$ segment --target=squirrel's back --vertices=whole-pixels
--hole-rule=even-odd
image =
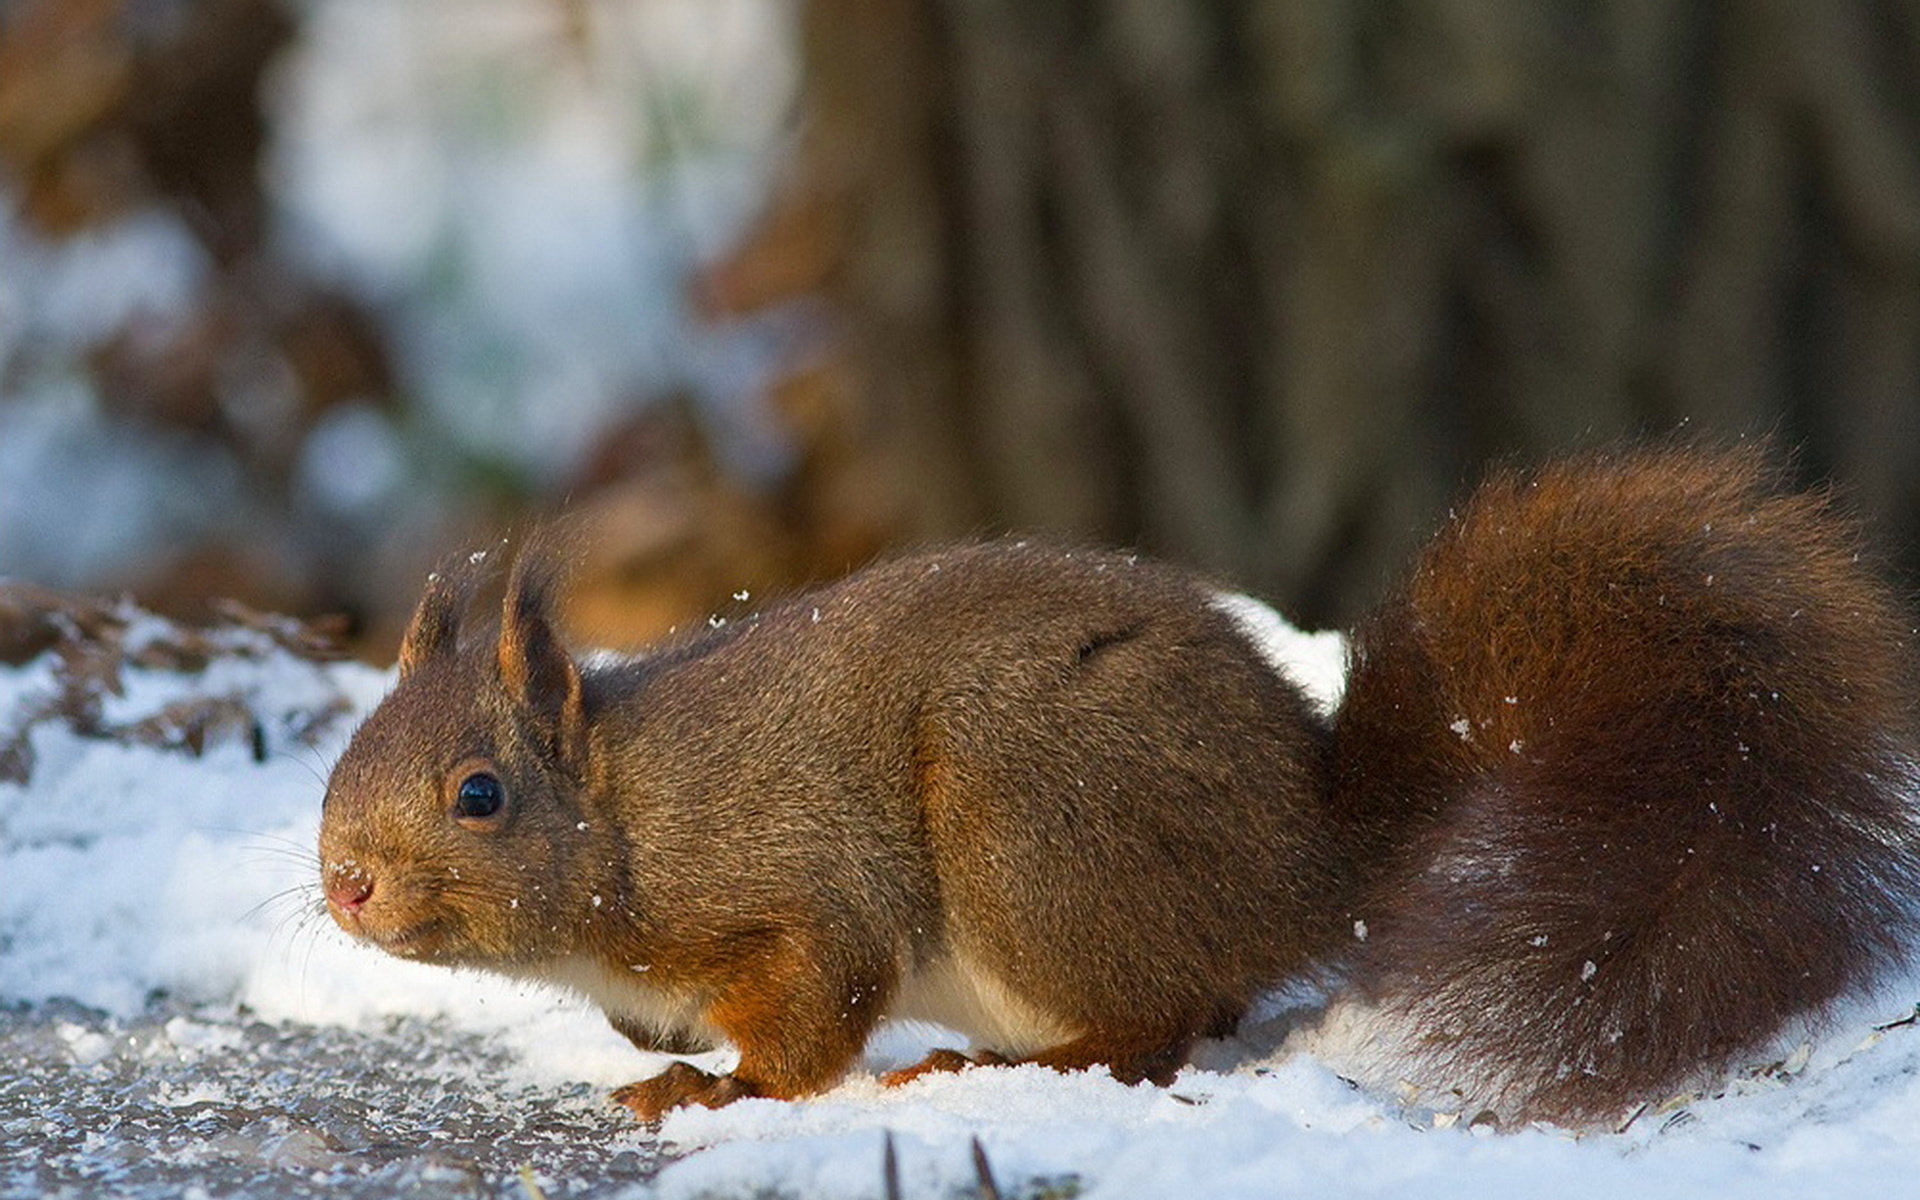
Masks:
[[[1395,596],[1355,632],[1350,683],[1336,731],[1336,801],[1373,845],[1392,848],[1360,910],[1355,983],[1372,1021],[1399,1050],[1390,1073],[1507,1116],[1587,1123],[1666,1096],[1764,1046],[1903,955],[1920,878],[1911,628],[1896,597],[1860,560],[1856,536],[1822,495],[1788,491],[1757,449],[1728,453],[1667,449],[1570,460],[1531,474],[1496,474],[1448,522]]]

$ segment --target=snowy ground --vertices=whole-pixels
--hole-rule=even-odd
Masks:
[[[1727,1094],[1640,1117],[1626,1132],[1577,1138],[1549,1128],[1503,1134],[1353,1089],[1287,1028],[1281,1007],[1243,1043],[1211,1045],[1171,1089],[1125,1088],[1102,1076],[1061,1077],[1034,1068],[979,1070],[883,1092],[864,1074],[810,1103],[751,1102],[671,1115],[655,1141],[602,1099],[605,1089],[659,1069],[581,1008],[549,994],[392,960],[348,944],[315,910],[311,852],[324,770],[356,715],[380,696],[387,678],[361,666],[312,664],[240,634],[211,663],[127,668],[83,735],[58,714],[31,722],[28,783],[0,783],[0,1083],[0,1197],[116,1194],[138,1196],[881,1196],[882,1138],[892,1132],[903,1197],[972,1194],[977,1136],[1005,1194],[1112,1196],[1587,1196],[1912,1194],[1920,1147],[1920,1027],[1879,1025],[1912,1012],[1920,980],[1900,981],[1773,1070],[1737,1080]],[[0,670],[0,773],[9,737],[59,689],[54,657]],[[175,735],[196,698],[253,714],[254,724],[207,723],[196,754]],[[901,1029],[878,1038],[869,1066],[905,1061],[930,1042],[927,1030]],[[1276,642],[1284,654],[1319,656],[1311,671],[1327,677],[1326,644]],[[137,620],[125,635],[129,654],[168,632]]]

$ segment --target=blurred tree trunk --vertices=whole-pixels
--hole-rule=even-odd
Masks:
[[[1913,546],[1920,520],[1920,5],[1907,0],[1729,0],[1312,0],[809,0],[804,19],[808,80],[804,189],[833,213],[838,251],[825,287],[845,316],[860,402],[922,535],[1037,528],[1138,545],[1228,573],[1315,622],[1350,618],[1396,570],[1480,461],[1681,426],[1713,436],[1765,433],[1800,447],[1808,476],[1834,475],[1897,545]]]

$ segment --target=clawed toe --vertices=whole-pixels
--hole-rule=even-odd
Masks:
[[[621,1087],[612,1093],[612,1100],[630,1110],[642,1121],[655,1124],[668,1110],[692,1104],[716,1108],[756,1093],[750,1085],[734,1074],[716,1075],[677,1061],[659,1075]]]

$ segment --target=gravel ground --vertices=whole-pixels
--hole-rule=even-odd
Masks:
[[[136,1021],[121,1021],[71,1002],[0,1008],[0,1197],[328,1197],[604,1197],[631,1193],[658,1172],[662,1159],[647,1138],[594,1087],[538,1091],[502,1083],[505,1061],[476,1038],[431,1022],[402,1019],[374,1033],[261,1022],[243,1011],[190,1010],[158,1000]]]

